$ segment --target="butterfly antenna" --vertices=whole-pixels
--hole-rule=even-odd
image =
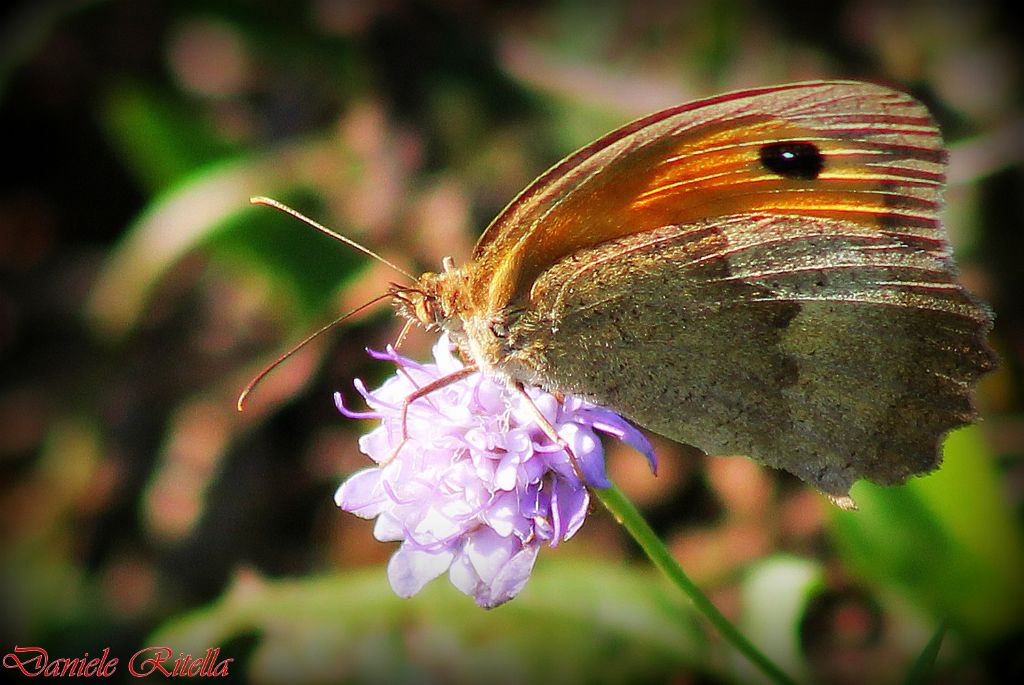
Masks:
[[[417,280],[414,276],[404,270],[389,260],[374,252],[368,248],[332,230],[291,207],[271,198],[263,196],[250,197],[250,203],[254,205],[265,205],[276,209],[292,216],[322,233],[351,247],[380,262],[413,282]]]
[[[385,293],[363,304],[326,324],[294,346],[258,373],[245,387],[239,395],[236,406],[239,412],[244,411],[245,402],[256,386],[266,378],[271,372],[296,353],[319,336],[350,317],[378,302],[392,296],[392,293]]]

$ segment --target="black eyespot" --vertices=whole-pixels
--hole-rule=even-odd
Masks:
[[[818,177],[824,168],[824,158],[816,144],[805,142],[782,142],[765,145],[760,150],[760,160],[764,167],[782,177],[795,179],[812,180]]]

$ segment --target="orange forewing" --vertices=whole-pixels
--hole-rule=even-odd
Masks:
[[[525,190],[495,220],[480,239],[473,256],[480,266],[471,273],[483,281],[469,284],[470,307],[479,311],[498,311],[526,300],[537,276],[573,252],[611,240],[670,225],[686,225],[737,214],[795,214],[841,219],[921,244],[924,249],[944,250],[938,215],[945,159],[941,138],[927,111],[909,96],[878,86],[856,82],[818,82],[742,92],[698,102],[651,115],[606,136],[562,161]],[[826,160],[823,173],[812,181],[780,177],[764,169],[757,152],[767,143],[813,142]]]

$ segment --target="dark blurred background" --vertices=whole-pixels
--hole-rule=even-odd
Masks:
[[[662,470],[654,480],[636,455],[611,450],[612,477],[635,499],[687,569],[744,631],[796,675],[828,682],[898,682],[940,623],[948,626],[935,682],[1010,682],[1024,677],[1024,573],[1021,362],[1024,349],[1024,100],[1020,28],[1014,3],[976,2],[538,2],[305,0],[300,2],[94,0],[13,3],[0,22],[0,519],[3,529],[0,650],[35,644],[62,658],[109,649],[123,658],[151,643],[223,648],[235,675],[262,682],[479,682],[482,672],[497,680],[730,682],[754,677],[648,566],[607,515],[597,510],[576,540],[542,556],[528,590],[506,608],[484,613],[440,579],[419,599],[396,601],[384,581],[383,565],[393,548],[372,539],[372,525],[335,509],[331,494],[347,473],[368,465],[355,443],[362,426],[340,418],[330,397],[358,377],[377,382],[391,371],[363,353],[396,340],[400,325],[385,306],[355,318],[291,359],[258,389],[246,414],[233,409],[238,389],[277,354],[334,316],[383,292],[393,274],[279,213],[247,206],[250,195],[276,196],[414,271],[436,268],[447,253],[462,261],[491,217],[548,165],[606,131],[656,109],[737,88],[816,78],[864,78],[905,88],[930,105],[952,150],[946,221],[965,281],[997,311],[993,342],[1004,362],[979,388],[984,422],[950,438],[943,470],[900,489],[857,486],[858,514],[837,513],[806,486],[737,458],[713,458],[658,440]],[[404,352],[424,358],[431,340],[414,333]]]

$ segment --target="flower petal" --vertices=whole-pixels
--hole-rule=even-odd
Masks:
[[[407,530],[401,519],[400,519],[391,511],[383,511],[377,518],[375,522],[373,534],[375,539],[382,542],[397,541],[405,540],[407,536]]]
[[[454,553],[447,549],[436,552],[429,552],[410,549],[403,545],[390,559],[387,568],[388,579],[395,593],[401,597],[408,598],[419,592],[426,583],[447,571],[455,557]]]
[[[622,417],[609,410],[593,406],[580,412],[578,416],[595,429],[613,436],[629,445],[646,457],[653,473],[657,474],[657,458],[652,445],[643,432]]]
[[[477,604],[484,608],[493,608],[515,597],[522,589],[528,580],[540,548],[538,544],[520,545],[515,538],[501,538],[484,528],[478,531],[467,543],[462,555],[452,564],[449,574],[451,582],[464,593],[473,596]]]
[[[539,545],[527,545],[513,556],[501,569],[497,576],[484,592],[480,592],[474,595],[475,602],[483,608],[494,608],[512,599],[518,595],[528,581],[540,549]]]
[[[384,509],[388,502],[380,483],[381,477],[380,469],[368,468],[351,475],[337,490],[335,494],[335,501],[338,507],[363,518],[373,518],[379,515]]]
[[[512,557],[519,550],[520,544],[517,538],[501,536],[489,527],[481,527],[469,537],[462,553],[467,556],[483,583],[488,584],[497,577],[501,569]]]
[[[513,492],[505,492],[495,497],[493,503],[489,506],[484,514],[484,520],[491,529],[503,538],[510,536],[515,530],[516,521],[521,515],[517,495]]]
[[[603,488],[609,488],[611,484],[606,474],[603,450],[597,437],[592,431],[585,429],[575,422],[560,426],[559,434],[572,450],[586,483],[594,487]]]
[[[563,481],[555,483],[552,490],[551,505],[553,529],[550,545],[554,547],[561,541],[569,540],[579,529],[585,520],[589,505],[589,492],[585,487],[579,486],[575,487],[567,482]]]

